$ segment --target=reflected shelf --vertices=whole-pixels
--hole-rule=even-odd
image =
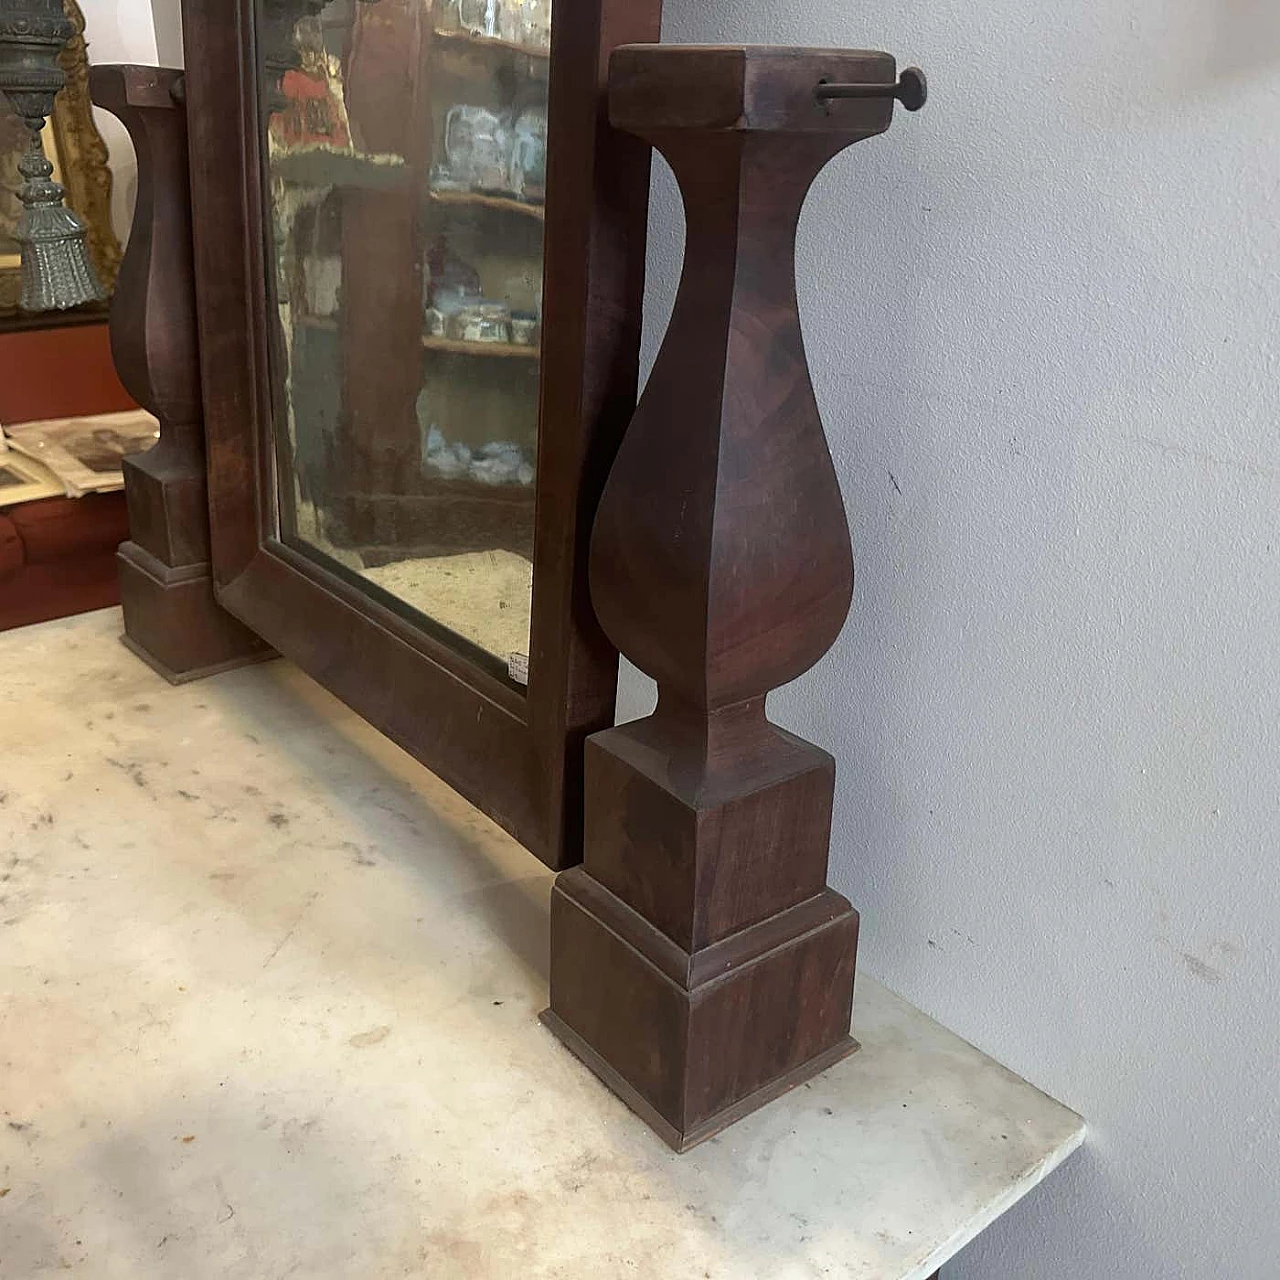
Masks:
[[[540,346],[493,342],[479,342],[458,340],[428,334],[424,334],[422,340],[425,349],[451,354],[527,359],[536,360],[540,357]]]
[[[462,190],[455,191],[431,189],[428,193],[429,200],[435,204],[480,207],[516,213],[544,223],[546,218],[545,205],[535,204],[515,198]]]
[[[433,33],[435,38],[446,46],[461,50],[475,50],[489,52],[504,52],[543,61],[550,61],[550,50],[518,43],[499,38],[480,35],[464,30],[447,30],[436,28]]]
[[[422,345],[427,350],[448,354],[532,360],[540,359],[541,346],[501,342],[479,342],[454,339],[428,334],[422,334]],[[336,317],[303,314],[294,317],[293,323],[300,327],[330,331],[337,331],[340,326]]]
[[[393,190],[408,186],[412,180],[412,171],[403,157],[397,155],[366,153],[325,146],[310,146],[289,150],[275,150],[270,158],[270,177],[301,185],[319,187],[333,186],[377,190]]]

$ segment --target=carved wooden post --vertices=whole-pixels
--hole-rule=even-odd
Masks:
[[[133,66],[95,66],[90,73],[93,102],[117,116],[127,128],[138,158],[138,192],[132,229],[111,309],[110,330],[113,356],[120,379],[132,396],[160,420],[159,444],[124,464],[131,537],[118,551],[126,645],[171,682],[181,683],[272,655],[264,643],[216,604],[211,575],[200,374],[195,307],[186,126],[179,71]]]
[[[560,875],[553,895],[550,1027],[678,1151],[691,1146],[856,1049],[849,1032],[859,916],[826,882],[834,779],[833,758],[767,721],[765,695],[813,666],[835,641],[851,605],[853,566],[846,516],[809,378],[796,305],[793,243],[801,206],[813,178],[845,146],[889,128],[895,95],[905,99],[922,78],[896,85],[895,60],[883,53],[635,45],[614,53],[609,105],[614,125],[652,141],[669,161],[682,187],[687,215],[686,265],[669,333],[602,497],[591,547],[592,598],[607,635],[660,686],[659,707],[648,719],[596,735],[586,745],[585,865]]]

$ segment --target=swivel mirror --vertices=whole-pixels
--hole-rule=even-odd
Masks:
[[[209,471],[213,577],[219,603],[464,793],[553,866],[577,858],[582,740],[612,719],[616,657],[586,602],[584,547],[599,490],[635,398],[648,155],[643,145],[609,130],[601,105],[604,68],[614,45],[657,37],[659,1],[483,0],[187,0],[184,7],[197,289]]]

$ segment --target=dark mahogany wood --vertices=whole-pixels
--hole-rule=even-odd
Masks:
[[[174,91],[183,79],[180,71],[134,66],[96,66],[90,72],[92,100],[119,118],[128,131],[137,155],[138,191],[130,240],[111,308],[111,347],[119,378],[133,397],[159,419],[161,436],[155,448],[124,463],[131,538],[119,548],[118,559],[126,645],[172,682],[181,683],[272,655],[265,643],[215,603],[211,573],[192,254],[185,112]]]
[[[687,215],[686,266],[669,333],[606,486],[591,542],[591,595],[607,635],[660,686],[659,709],[646,720],[597,734],[586,745],[586,866],[561,874],[553,895],[550,1026],[678,1150],[686,1149],[856,1048],[849,1034],[859,917],[826,883],[835,769],[830,755],[769,723],[765,695],[814,666],[836,639],[852,602],[853,564],[845,510],[811,387],[797,311],[794,269],[795,229],[809,185],[835,153],[890,126],[893,104],[887,96],[821,105],[814,96],[820,80],[893,86],[895,61],[885,53],[651,46],[621,49],[612,57],[612,123],[657,145],[680,181]]]
[[[279,531],[274,493],[262,178],[262,149],[251,0],[184,0],[201,350],[209,460],[212,553],[218,598],[226,607],[496,820],[552,867],[580,861],[584,739],[613,720],[617,655],[592,614],[587,589],[587,539],[599,492],[634,406],[638,370],[650,149],[640,140],[609,129],[604,98],[609,53],[621,43],[658,38],[662,0],[556,0],[551,68],[541,420],[534,538],[535,574],[530,686],[525,694],[288,544]],[[386,288],[412,288],[416,307],[421,286],[407,265],[383,281]],[[395,0],[386,9],[389,21],[414,10],[426,22],[429,6]],[[272,0],[272,7],[303,11],[301,0]]]

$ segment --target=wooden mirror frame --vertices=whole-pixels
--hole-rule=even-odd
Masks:
[[[636,402],[650,157],[648,145],[610,129],[605,102],[609,54],[620,44],[658,39],[662,0],[556,0],[550,73],[547,236],[530,683],[524,694],[278,538],[273,450],[256,35],[253,0],[183,0],[195,266],[207,448],[213,577],[219,603],[465,796],[553,868],[581,861],[583,743],[588,734],[613,723],[618,655],[595,621],[587,595],[586,552],[591,522],[608,470]]]

